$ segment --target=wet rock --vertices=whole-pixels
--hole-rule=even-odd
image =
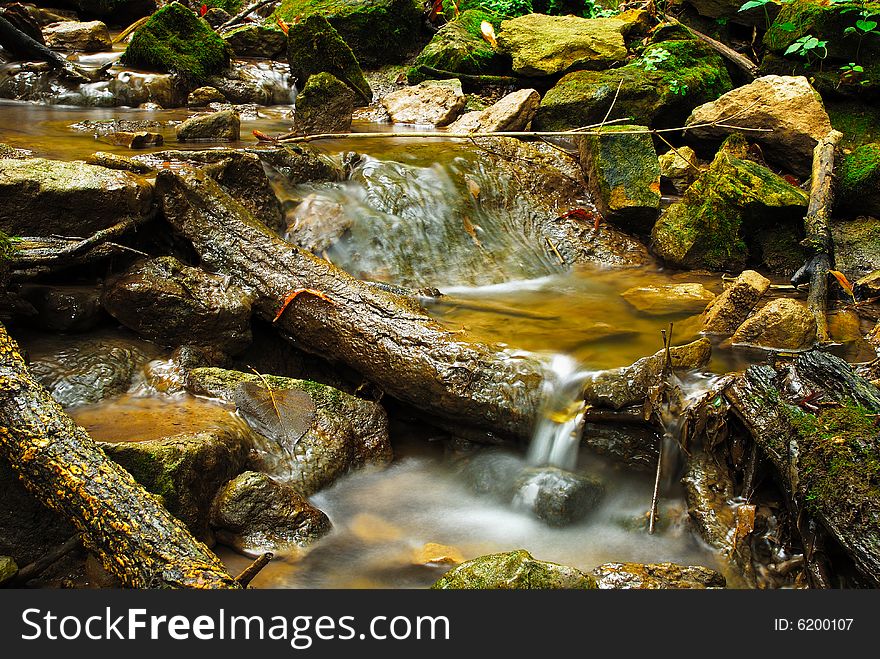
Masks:
[[[348,45],[339,34],[323,16],[314,14],[290,26],[288,33],[288,61],[291,66],[290,73],[296,78],[298,86],[303,87],[307,84],[310,76],[320,73],[329,73],[349,86],[359,98],[361,104],[368,104],[372,99],[372,91],[363,74],[360,65]]]
[[[196,116],[186,120],[175,129],[178,141],[208,140],[217,141],[238,141],[240,137],[240,117],[234,110],[227,110],[206,115]]]
[[[651,356],[645,357],[628,366],[599,372],[590,377],[584,387],[584,397],[587,402],[596,406],[620,409],[627,406],[644,402],[650,388],[658,382],[666,360],[665,350],[661,350]],[[708,339],[701,339],[682,346],[674,346],[670,350],[673,369],[698,369],[707,365],[711,355],[711,344]]]
[[[278,483],[265,474],[251,471],[239,475],[224,486],[217,494],[212,507],[211,522],[219,541],[249,555],[255,555],[269,551],[274,552],[307,545],[330,531],[331,525],[327,516],[289,486]]]
[[[880,141],[860,146],[844,157],[839,170],[838,186],[836,190],[835,209],[839,212],[851,212],[880,217]]]
[[[325,72],[310,76],[305,86],[296,98],[293,130],[300,134],[309,134],[339,132],[347,132],[351,129],[352,116],[358,100],[356,93],[330,73]]]
[[[455,547],[429,542],[419,549],[413,556],[413,564],[418,565],[446,565],[453,566],[458,565],[464,562],[464,557],[460,550]]]
[[[686,566],[667,562],[651,564],[635,563],[604,563],[593,570],[591,575],[596,578],[599,589],[693,589],[722,588],[726,586],[726,579],[714,570],[701,566]]]
[[[766,227],[801,224],[809,196],[766,168],[752,161],[739,159],[723,148],[707,170],[687,190],[680,201],[667,208],[654,226],[652,237],[654,251],[669,264],[680,267],[737,270],[745,267],[750,255],[747,238]]]
[[[7,159],[26,159],[34,156],[32,151],[25,149],[16,148],[4,143],[0,143],[0,160]]]
[[[329,485],[349,471],[370,465],[383,466],[391,460],[392,452],[388,434],[387,417],[383,409],[377,404],[356,398],[327,386],[310,381],[270,376],[263,376],[274,390],[294,390],[308,392],[315,406],[315,416],[312,424],[294,447],[281,447],[279,461],[279,448],[274,439],[267,439],[266,444],[261,450],[265,469],[280,478],[303,496],[307,496]],[[212,368],[200,368],[189,372],[188,388],[194,393],[217,397],[229,402],[234,402],[239,384],[247,382],[263,382],[257,375]]]
[[[714,300],[716,295],[698,283],[684,283],[630,288],[621,294],[625,301],[639,311],[651,315],[659,315],[693,313],[699,313],[705,309],[707,304]]]
[[[815,345],[817,328],[815,317],[801,302],[788,298],[779,298],[768,303],[745,321],[734,333],[731,339],[734,344],[752,345],[769,348],[795,350],[805,350]]]
[[[111,138],[111,142],[115,145],[120,146],[124,146],[130,149],[139,149],[160,146],[164,143],[164,139],[162,135],[157,133],[143,131],[141,132],[116,132]]]
[[[700,172],[699,161],[695,152],[691,147],[683,146],[667,152],[659,156],[659,161],[661,177],[670,181],[679,193],[683,193],[696,179]]]
[[[28,7],[20,3],[11,3],[0,7],[0,15],[4,18],[16,28],[34,40],[41,44],[45,45],[45,41],[41,31],[41,23],[32,15]]]
[[[280,205],[262,164],[261,157],[270,158],[269,151],[256,151],[252,152],[230,149],[208,149],[183,151],[164,151],[133,157],[133,161],[154,170],[160,170],[165,162],[183,164],[203,170],[216,181],[228,193],[270,228],[281,230],[284,225]],[[322,173],[319,166],[323,161],[313,162],[308,157],[309,151],[303,151],[302,157],[288,156],[286,162],[292,166],[298,164],[307,172]]]
[[[287,52],[287,37],[281,30],[273,26],[249,24],[250,25],[236,26],[229,30],[221,32],[221,36],[237,56],[244,57],[276,59]]]
[[[593,451],[625,466],[630,469],[644,471],[655,470],[659,451],[660,439],[654,429],[638,422],[631,424],[585,423],[581,443]]]
[[[635,232],[648,233],[656,220],[660,205],[660,170],[652,137],[648,134],[631,134],[627,132],[647,128],[642,126],[616,126],[603,129],[608,135],[580,137],[578,141],[580,161],[593,196],[606,221]]]
[[[109,137],[118,132],[157,132],[169,125],[168,122],[153,120],[143,120],[114,119],[110,120],[85,120],[69,125],[71,129],[92,134],[95,138],[102,137]]]
[[[604,487],[600,481],[591,477],[566,471],[552,467],[541,467],[522,470],[514,484],[514,504],[530,511],[539,519],[551,526],[565,526],[583,519],[598,505],[604,495]]]
[[[116,170],[129,171],[136,174],[146,174],[150,172],[151,168],[141,163],[136,162],[128,157],[112,153],[99,151],[87,157],[86,163]]]
[[[86,237],[101,229],[106,228],[126,219],[139,220],[149,212],[153,194],[152,186],[145,180],[128,172],[114,171],[77,161],[65,162],[35,158],[25,160],[0,160],[0,226],[8,235],[29,236],[48,236],[53,234]]]
[[[127,271],[109,281],[102,300],[104,307],[121,323],[147,339],[166,346],[189,344],[214,346],[229,354],[234,354],[244,349],[251,341],[250,319],[251,313],[251,301],[247,294],[229,283],[226,278],[184,265],[172,256],[139,261]]]
[[[0,586],[14,578],[18,573],[18,566],[12,556],[0,555]]]
[[[614,108],[608,119],[630,118],[631,122],[656,128],[680,126],[694,106],[714,99],[731,89],[732,84],[723,62],[708,46],[698,40],[676,40],[652,44],[646,48],[641,58],[625,66],[601,71],[575,71],[564,76],[544,96],[532,124],[535,129],[548,131],[565,130],[601,123],[613,102]]]
[[[431,589],[592,589],[597,588],[596,580],[591,576],[572,567],[538,560],[532,557],[528,551],[521,549],[515,551],[482,556],[466,562],[453,569],[432,585]]]
[[[726,556],[732,556],[735,549],[733,541],[734,531],[736,526],[734,509],[730,504],[734,496],[732,483],[725,470],[703,451],[698,451],[689,456],[685,474],[682,480],[688,505],[688,514],[697,531],[705,542]]]
[[[430,80],[391,93],[382,98],[381,102],[390,115],[392,122],[410,124],[444,126],[454,121],[464,107],[466,100],[462,90],[460,81],[455,79],[439,81]]]
[[[547,76],[582,69],[603,69],[626,59],[627,51],[623,34],[628,28],[627,22],[613,18],[587,19],[570,16],[549,16],[541,14],[530,14],[502,22],[497,37],[499,52],[510,55],[514,73],[525,76]]]
[[[316,15],[324,16],[358,58],[365,66],[374,67],[405,60],[420,38],[420,29],[423,7],[411,0],[372,0],[368,3],[357,0],[337,0],[317,3],[312,0],[282,0],[270,18],[273,23],[279,17],[292,26],[298,18],[308,20]]]
[[[208,104],[216,102],[222,103],[226,103],[226,98],[220,91],[213,87],[209,86],[203,86],[192,91],[187,98],[187,105],[192,108],[206,107]]]
[[[751,270],[745,270],[731,284],[706,307],[703,316],[703,332],[709,334],[732,334],[746,318],[754,307],[770,286],[770,280]]]
[[[521,131],[526,129],[530,123],[540,103],[540,94],[534,89],[522,89],[505,96],[485,110],[470,112],[464,115],[449,125],[449,131],[454,132],[472,132]]]
[[[354,220],[346,211],[343,205],[318,194],[313,194],[306,197],[295,209],[285,239],[317,255],[331,248],[353,226]]]
[[[218,7],[210,7],[205,13],[203,17],[206,22],[215,30],[233,18],[233,17],[229,12],[222,8]]]
[[[726,93],[718,99],[695,108],[687,120],[686,126],[701,126],[687,129],[686,135],[689,139],[719,141],[735,130],[717,125],[702,126],[735,115],[735,125],[747,128],[769,129],[769,132],[749,132],[749,138],[761,144],[767,158],[800,175],[810,175],[813,150],[819,140],[827,135],[832,128],[820,96],[805,77],[768,75],[760,78],[749,84]]]
[[[477,494],[490,497],[509,504],[513,494],[512,486],[518,475],[524,470],[524,463],[522,459],[508,452],[488,450],[480,452],[466,460],[460,468],[459,474],[470,490]]]
[[[179,3],[174,2],[165,6],[150,17],[144,25],[135,31],[119,62],[125,65],[163,72],[174,72],[194,86],[204,82],[209,76],[219,73],[230,64],[230,50],[226,43],[203,21],[190,9]]]
[[[211,539],[209,524],[211,506],[215,495],[222,486],[245,469],[250,449],[250,442],[236,431],[212,431],[182,434],[162,439],[120,443],[98,442],[109,457],[130,472],[135,479],[149,491],[161,497],[165,507],[188,526],[199,539]]]
[[[845,273],[851,280],[859,279],[880,268],[880,219],[871,217],[860,217],[853,220],[835,222],[831,222],[831,229],[835,250],[835,265],[838,270]]]
[[[428,75],[419,67],[428,67],[433,70],[472,75],[499,75],[505,72],[505,58],[489,45],[482,35],[479,27],[484,20],[494,25],[496,31],[500,28],[500,22],[496,15],[480,10],[468,9],[453,20],[445,24],[433,37],[414,61],[407,73],[407,81],[411,84],[417,84],[433,76]]]
[[[341,166],[335,161],[308,145],[298,145],[294,144],[277,147],[255,149],[247,151],[258,156],[265,166],[269,167],[276,172],[290,183],[295,184],[317,181],[342,181],[345,175]]]
[[[65,51],[90,52],[108,51],[112,49],[112,43],[109,31],[106,25],[100,21],[80,22],[69,21],[49,24],[41,29],[47,46],[53,49]]]
[[[35,359],[29,366],[34,376],[50,393],[55,400],[66,408],[97,402],[128,390],[136,371],[154,355],[155,349],[144,342],[98,337],[70,343],[69,347],[50,356]]]
[[[260,105],[289,105],[293,103],[292,92],[293,82],[288,65],[266,60],[249,63],[238,62],[232,70],[219,75],[209,77],[205,82],[222,93],[228,102],[239,105],[249,104]]]
[[[855,281],[853,285],[854,291],[858,298],[863,299],[880,296],[880,270],[874,270]]]
[[[41,328],[52,331],[71,332],[83,332],[95,328],[105,317],[100,301],[100,290],[93,286],[77,286],[29,285],[21,288],[22,297],[32,304],[39,315],[31,321]]]

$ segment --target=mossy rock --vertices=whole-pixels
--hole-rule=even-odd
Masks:
[[[657,219],[660,205],[660,171],[659,162],[651,135],[647,133],[637,134],[632,131],[646,128],[642,126],[614,126],[603,129],[603,135],[582,136],[579,141],[579,149],[581,164],[592,193],[606,221],[636,232],[648,233]]]
[[[177,74],[191,86],[204,84],[207,78],[227,68],[230,62],[231,50],[221,37],[215,33],[205,21],[197,17],[194,12],[179,3],[175,2],[157,11],[142,27],[136,30],[120,61],[124,65]]]
[[[844,158],[839,171],[836,211],[841,212],[849,212],[854,214],[880,216],[880,142],[862,145]]]
[[[432,589],[597,589],[596,580],[591,576],[572,567],[538,560],[532,557],[528,551],[522,549],[514,551],[483,556],[463,563],[449,572],[431,586]]]
[[[17,575],[18,571],[18,567],[12,556],[0,556],[0,586],[9,581]]]
[[[874,142],[880,142],[880,106],[861,99],[857,101],[850,100],[838,101],[826,100],[826,108],[833,127],[842,133],[841,147],[845,149],[853,149]]]
[[[639,59],[623,67],[601,71],[578,71],[565,75],[544,97],[533,122],[535,130],[565,130],[601,122],[613,103],[613,109],[608,119],[630,118],[636,123],[656,128],[680,126],[694,107],[716,99],[733,87],[722,59],[705,44],[697,40],[678,40],[649,45]]]
[[[358,97],[350,88],[330,73],[323,72],[309,77],[307,84],[297,96],[294,117],[294,131],[300,134],[308,134],[342,132],[347,132],[351,129],[352,115],[355,107],[358,103]]]
[[[470,75],[501,75],[509,71],[509,60],[494,50],[481,35],[480,26],[483,21],[490,22],[497,31],[500,26],[500,19],[494,14],[479,10],[467,10],[441,28],[414,61],[407,73],[408,84],[417,84],[429,78],[418,67],[426,66],[437,70]]]
[[[302,88],[306,86],[310,76],[320,73],[329,73],[349,86],[359,96],[361,104],[368,104],[372,99],[372,91],[364,76],[359,63],[351,49],[326,18],[318,14],[309,16],[288,29],[288,58],[291,75],[297,79],[297,84]]]
[[[726,149],[721,149],[710,167],[686,191],[681,201],[669,207],[655,224],[652,234],[653,247],[656,253],[668,263],[680,267],[738,271],[744,268],[750,257],[747,236],[765,227],[801,221],[808,202],[808,195],[761,165],[735,157]]]
[[[831,228],[835,251],[835,265],[837,269],[844,273],[852,280],[858,279],[880,268],[880,219],[872,217],[859,217],[853,220],[833,222]]]
[[[421,3],[416,0],[283,0],[270,18],[272,22],[279,18],[292,25],[297,18],[304,19],[316,15],[325,17],[351,48],[360,62],[365,66],[373,67],[402,61],[416,45],[419,38],[422,15]]]
[[[286,53],[287,43],[287,38],[283,31],[279,28],[267,25],[248,24],[237,26],[221,33],[221,37],[230,47],[236,55],[243,57],[265,58],[274,59],[281,55]]]

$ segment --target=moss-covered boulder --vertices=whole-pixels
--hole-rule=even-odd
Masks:
[[[17,575],[18,571],[18,567],[13,557],[4,555],[0,557],[0,586],[9,581]]]
[[[858,279],[880,268],[880,219],[871,217],[859,217],[853,220],[833,222],[831,227],[835,250],[835,265],[837,269],[843,272],[852,280]]]
[[[120,60],[125,65],[176,74],[192,86],[203,84],[209,76],[219,73],[229,65],[231,52],[229,46],[211,28],[205,21],[197,17],[193,11],[176,1],[155,12],[143,26],[136,30]]]
[[[259,450],[264,469],[281,479],[302,495],[307,496],[329,485],[349,471],[371,465],[381,466],[388,463],[392,456],[386,412],[377,404],[357,398],[328,386],[306,380],[269,376],[260,377],[254,374],[213,368],[198,368],[189,372],[187,387],[194,393],[216,397],[231,403],[240,401],[240,386],[244,383],[267,383],[275,391],[293,390],[308,393],[315,408],[314,417],[295,446],[281,446],[277,437],[268,437]]]
[[[631,563],[604,563],[593,570],[592,574],[597,580],[599,589],[692,589],[723,588],[726,584],[725,577],[708,567],[680,565],[667,562],[653,564]]]
[[[478,75],[501,75],[509,70],[509,59],[503,56],[488,44],[481,34],[480,27],[483,21],[490,22],[497,31],[500,27],[500,19],[494,14],[479,10],[467,10],[441,28],[416,58],[407,73],[407,79],[410,84],[417,84],[434,76],[423,68],[455,74]]]
[[[572,567],[538,560],[532,557],[528,551],[522,549],[509,552],[482,556],[466,562],[453,569],[432,585],[432,589],[597,589],[596,580],[591,576]]]
[[[511,56],[513,72],[525,76],[547,76],[582,69],[602,69],[624,60],[628,53],[623,35],[628,27],[628,22],[616,18],[586,19],[573,16],[549,16],[541,14],[531,14],[521,17],[503,21],[497,36],[498,51]]]
[[[634,131],[644,130],[645,126],[611,126],[603,129],[600,135],[585,135],[579,139],[579,152],[581,165],[594,199],[606,220],[625,229],[641,233],[649,233],[659,215],[660,199],[660,170],[658,158],[651,135],[646,132],[640,134]]]
[[[331,525],[327,516],[293,489],[275,481],[264,473],[249,471],[241,474],[222,487],[217,494],[212,506],[211,519],[218,540],[245,554],[252,555],[269,551],[274,552],[305,546],[330,531]]]
[[[296,98],[293,131],[300,134],[308,134],[342,132],[347,132],[351,129],[352,116],[355,108],[359,103],[359,98],[347,85],[330,73],[323,72],[309,77],[308,82]]]
[[[532,125],[539,130],[564,130],[601,122],[613,103],[613,109],[608,119],[631,118],[635,123],[656,127],[671,127],[681,125],[694,106],[713,100],[731,89],[732,83],[722,60],[711,48],[697,40],[676,40],[653,44],[647,47],[640,58],[623,67],[601,71],[575,71],[564,76],[545,95]]]
[[[687,189],[681,201],[668,207],[658,220],[652,232],[653,250],[669,264],[677,267],[741,270],[749,260],[750,255],[747,237],[767,226],[801,222],[808,202],[808,195],[766,168],[754,162],[737,158],[723,148],[708,169]]]
[[[317,15],[325,17],[351,48],[360,62],[369,67],[403,61],[419,40],[422,11],[421,3],[416,0],[282,0],[270,19],[274,21],[279,18],[292,25],[297,18],[304,19]]]
[[[276,27],[267,25],[248,24],[234,27],[220,33],[222,38],[237,56],[244,57],[275,59],[286,53],[287,43],[287,38],[283,31]]]
[[[183,434],[162,439],[137,442],[99,443],[107,455],[126,469],[147,490],[161,497],[166,509],[185,523],[201,539],[210,539],[209,523],[211,506],[218,489],[246,468],[251,444],[241,433],[230,430]]]
[[[836,210],[840,212],[869,215],[880,218],[880,141],[860,146],[844,158],[840,166],[837,191]]]
[[[290,66],[291,75],[295,77],[299,86],[304,87],[312,75],[324,72],[329,73],[349,86],[358,96],[361,104],[368,104],[372,99],[372,91],[364,76],[359,63],[351,49],[336,30],[323,16],[315,14],[290,27],[288,34],[288,59]]]

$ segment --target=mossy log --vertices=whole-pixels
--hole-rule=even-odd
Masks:
[[[83,429],[79,427],[30,375],[16,343],[0,324],[0,458],[7,460],[28,489],[43,503],[69,520],[81,533],[84,546],[100,560],[104,568],[130,588],[239,588],[239,584],[228,574],[219,559],[201,543],[151,495],[135,482],[129,473],[108,458]]]
[[[768,366],[752,366],[726,390],[724,395],[776,472],[776,479],[786,496],[803,537],[809,527],[808,520],[813,517],[837,540],[859,571],[875,587],[880,586],[880,488],[877,483],[877,471],[880,464],[880,432],[875,423],[880,407],[880,390],[855,374],[844,360],[820,351],[804,353],[778,371]]]

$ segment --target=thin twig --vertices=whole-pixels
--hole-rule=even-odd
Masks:
[[[621,78],[614,96],[608,110],[599,125],[599,131],[604,126],[614,108],[624,81],[625,79]]]
[[[274,556],[273,552],[266,552],[261,555],[255,560],[237,576],[234,579],[245,589],[250,583],[267,564],[271,561]]]
[[[221,25],[217,29],[218,33],[226,28],[234,25],[246,18],[252,12],[276,1],[277,0],[261,0],[245,9]]]
[[[682,155],[677,148],[670,143],[665,137],[661,135],[657,135],[658,139],[665,143],[675,154],[679,158],[683,161],[692,169],[699,175],[702,174],[701,170],[695,165]]]
[[[23,584],[42,573],[53,564],[72,551],[81,545],[81,534],[76,534],[61,544],[51,549],[45,554],[33,562],[21,568],[13,580],[14,584]]]
[[[549,245],[559,261],[561,266],[567,265],[564,259],[554,244],[549,237],[546,237],[546,240]]]

